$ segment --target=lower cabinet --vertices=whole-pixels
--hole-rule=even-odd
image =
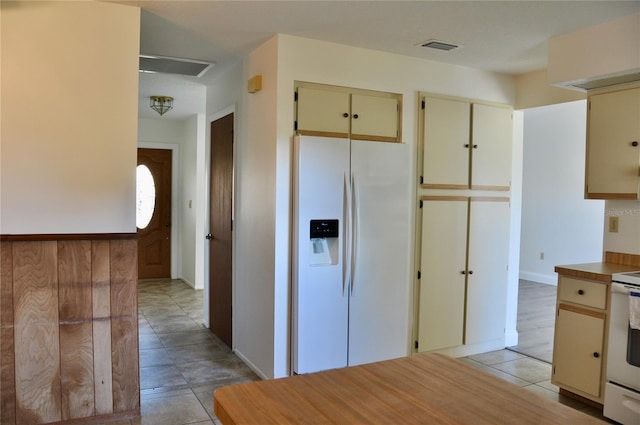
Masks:
[[[494,197],[454,197],[426,196],[422,199],[422,219],[417,352],[441,351],[460,356],[504,347],[509,246],[509,221],[510,211],[508,198]]]
[[[607,294],[607,284],[564,276],[560,276],[558,284],[558,295],[554,342],[552,383],[567,391],[601,404],[604,399],[605,368],[606,360]]]

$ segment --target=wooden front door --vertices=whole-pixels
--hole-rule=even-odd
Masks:
[[[138,274],[140,279],[159,278],[170,278],[171,273],[171,185],[172,151],[163,149],[147,149],[139,148],[138,153],[138,166],[146,166],[151,174],[155,191],[155,203],[149,223],[145,226],[138,222]],[[142,201],[138,199],[138,204]]]
[[[232,348],[232,214],[233,180],[233,134],[234,114],[230,114],[211,123],[211,164],[210,187],[210,234],[208,238],[210,242],[210,329],[226,344]]]

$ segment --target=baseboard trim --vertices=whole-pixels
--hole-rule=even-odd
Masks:
[[[234,348],[233,351],[236,356],[237,356],[251,369],[252,369],[261,379],[266,380],[270,378],[266,375],[254,364],[244,355],[238,350]]]
[[[548,285],[557,286],[557,275],[549,275],[524,271],[520,271],[519,275],[519,279],[531,281],[539,283],[547,284]]]

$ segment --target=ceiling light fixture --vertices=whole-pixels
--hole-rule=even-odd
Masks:
[[[173,97],[167,96],[150,96],[150,107],[157,112],[162,116],[165,113],[173,108]]]

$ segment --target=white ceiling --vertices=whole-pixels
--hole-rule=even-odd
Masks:
[[[572,32],[625,16],[640,12],[640,1],[526,1],[522,0],[500,1],[370,1],[258,1],[184,0],[176,1],[154,0],[133,1],[127,0],[110,0],[141,7],[141,53],[215,62],[215,66],[201,78],[166,76],[151,78],[141,75],[140,104],[141,116],[155,117],[148,106],[148,96],[154,94],[172,95],[176,98],[175,109],[164,117],[176,119],[192,113],[191,107],[201,108],[201,99],[191,106],[185,97],[179,101],[181,88],[193,89],[214,79],[276,33],[282,33],[378,50],[508,74],[519,74],[546,68],[547,42],[551,37]],[[438,39],[463,46],[448,53],[416,46],[430,39]]]

